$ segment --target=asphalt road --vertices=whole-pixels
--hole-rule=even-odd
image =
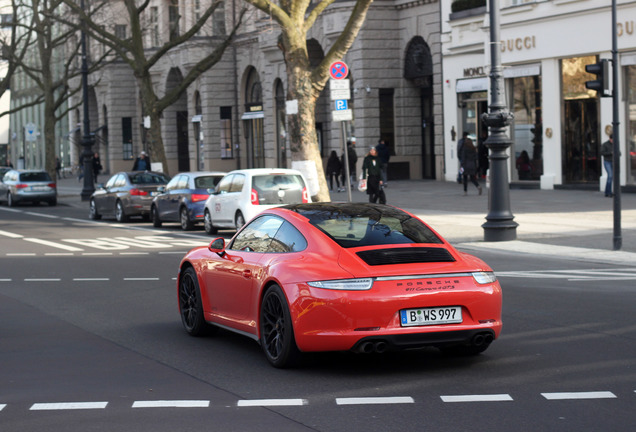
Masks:
[[[252,431],[394,431],[413,430],[450,431],[479,430],[502,431],[631,431],[636,421],[636,326],[632,315],[636,307],[636,265],[613,265],[475,249],[470,250],[494,266],[504,290],[504,329],[501,337],[482,355],[470,358],[445,357],[435,350],[369,356],[340,353],[308,355],[299,369],[279,370],[270,367],[254,341],[225,331],[209,338],[191,338],[182,330],[177,308],[175,279],[179,259],[191,247],[211,240],[202,230],[185,234],[174,225],[157,230],[148,223],[136,222],[122,225],[112,221],[87,221],[85,212],[72,207],[1,207],[0,215],[0,430],[25,432],[45,430],[84,431],[184,431],[195,430]]]

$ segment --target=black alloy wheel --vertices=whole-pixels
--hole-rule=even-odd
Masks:
[[[245,224],[246,222],[244,217],[241,212],[242,211],[237,211],[237,213],[235,219],[235,223],[236,229],[237,231],[241,229]]]
[[[97,220],[101,219],[101,215],[99,213],[97,209],[96,203],[94,199],[91,199],[90,203],[89,212],[89,219],[93,220]]]
[[[217,228],[213,226],[212,219],[210,212],[206,209],[204,212],[204,228],[207,234],[212,235],[216,234],[218,232]]]
[[[273,285],[268,289],[263,298],[261,306],[260,323],[260,338],[261,346],[265,354],[268,361],[276,368],[284,368],[291,367],[297,364],[300,359],[300,352],[295,342],[294,334],[288,305],[285,297],[281,289],[278,285]]]
[[[210,333],[213,328],[205,322],[204,315],[199,286],[195,270],[189,267],[180,275],[178,293],[179,307],[182,323],[187,333],[193,336],[202,336]]]
[[[160,219],[157,209],[155,205],[152,205],[151,210],[151,219],[154,227],[158,228],[162,226],[162,222]]]
[[[184,231],[188,231],[193,229],[193,224],[189,217],[188,210],[186,206],[182,206],[180,210],[180,221],[181,227]]]
[[[122,202],[118,200],[116,203],[116,210],[115,214],[116,216],[116,220],[119,222],[127,222],[129,219],[124,210]]]

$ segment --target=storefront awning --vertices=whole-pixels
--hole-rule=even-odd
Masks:
[[[456,93],[462,93],[486,91],[488,91],[488,77],[480,77],[478,78],[462,79],[457,80],[456,85]]]
[[[242,115],[241,119],[244,120],[256,119],[260,118],[264,118],[264,114],[263,111],[257,111],[253,112],[246,112]]]

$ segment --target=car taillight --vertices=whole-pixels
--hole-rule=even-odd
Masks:
[[[135,196],[146,196],[148,195],[148,191],[140,190],[136,188],[134,188],[130,190],[130,195]]]
[[[256,190],[252,189],[251,191],[251,195],[250,197],[252,206],[253,205],[259,205],[259,201],[258,194]]]
[[[191,200],[194,202],[203,201],[208,199],[209,195],[205,194],[192,194],[191,196]]]
[[[306,187],[302,189],[302,202],[304,203],[308,203],[310,202],[309,197],[309,193]]]
[[[16,184],[16,189],[22,189],[28,187],[28,185],[26,184]]]
[[[49,182],[48,187],[55,189],[56,187],[56,183],[50,183]]]

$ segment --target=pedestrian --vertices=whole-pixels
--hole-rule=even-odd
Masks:
[[[150,159],[148,155],[145,151],[141,151],[140,156],[136,158],[132,170],[135,171],[149,171],[151,170],[151,166]]]
[[[385,188],[388,184],[388,169],[389,161],[391,156],[389,147],[386,144],[385,140],[380,139],[376,148],[377,153],[379,158],[382,162],[382,177],[383,185]]]
[[[335,150],[331,150],[330,156],[328,160],[326,169],[330,184],[330,190],[333,191],[334,189],[334,177],[336,182],[337,188],[337,192],[341,192],[345,189],[340,187],[340,178],[342,169],[342,165]]]
[[[98,176],[103,168],[101,164],[101,162],[100,157],[98,152],[95,152],[93,158],[92,164],[93,168],[93,178],[94,182],[98,183]]]
[[[457,155],[459,163],[459,167],[460,169],[462,165],[462,161],[463,149],[465,141],[468,137],[468,132],[464,131],[466,132],[463,132],[462,136],[463,137],[458,140],[457,149]],[[457,182],[461,184],[462,183],[463,175],[461,169],[458,170]]]
[[[59,157],[56,157],[56,164],[55,168],[56,172],[56,178],[61,178],[61,162]]]
[[[378,156],[377,151],[375,147],[372,147],[363,162],[362,169],[362,178],[367,179],[367,188],[366,192],[369,196],[369,203],[375,203],[379,200],[380,204],[386,204],[386,197],[383,186],[382,175],[382,162]]]
[[[478,190],[480,196],[482,193],[482,189],[476,178],[478,169],[478,152],[471,138],[466,137],[463,144],[462,149],[461,160],[462,162],[461,167],[463,171],[463,183],[464,195],[467,195],[467,183],[469,178]]]
[[[613,195],[612,191],[613,173],[613,138],[611,134],[608,140],[603,143],[601,147],[601,154],[603,158],[603,164],[605,169],[607,173],[607,178],[605,188],[605,197],[612,197]]]

